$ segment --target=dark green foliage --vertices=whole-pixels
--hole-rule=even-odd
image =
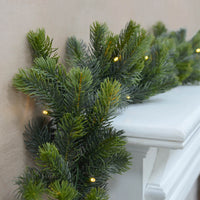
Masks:
[[[141,102],[149,97],[158,93],[163,92],[177,85],[177,80],[176,75],[173,70],[173,65],[171,65],[170,54],[165,50],[159,52],[162,48],[169,49],[169,43],[167,40],[156,42],[154,38],[138,25],[131,20],[120,33],[119,35],[115,35],[109,31],[106,24],[94,23],[90,28],[90,41],[89,48],[82,40],[78,40],[74,37],[69,38],[67,42],[67,65],[73,67],[80,67],[82,68],[87,67],[90,69],[95,80],[95,87],[100,89],[100,82],[108,77],[117,80],[122,84],[123,88],[120,101],[123,106],[125,102],[134,103]],[[151,61],[145,61],[145,55],[151,57]],[[154,32],[159,32],[161,28],[161,23],[159,29]],[[164,26],[161,31],[165,31]],[[170,65],[166,63],[170,61]]]
[[[124,30],[122,30],[118,37],[117,44],[117,48],[115,49],[115,53],[119,58],[119,62],[114,62],[113,69],[110,70],[110,75],[111,75],[118,80],[123,84],[127,85],[128,88],[135,84],[137,82],[138,78],[137,74],[141,72],[144,67],[144,58],[149,49],[152,40],[152,36],[149,34],[147,34],[145,30],[140,28],[140,26],[130,21],[127,25]],[[111,74],[113,73],[114,75]]]
[[[145,65],[141,73],[141,78],[137,85],[132,87],[131,93],[130,97],[131,97],[133,103],[136,103],[141,102],[145,99],[147,99],[151,96],[160,93],[164,92],[178,85],[178,79],[175,72],[176,68],[174,67],[172,57],[171,59],[170,49],[172,48],[173,44],[170,40],[165,39],[161,39],[157,38],[159,39],[155,39],[148,54],[149,59],[145,61]]]
[[[54,121],[47,118],[42,117],[38,117],[38,118],[32,120],[32,122],[28,122],[30,123],[25,127],[24,136],[24,141],[27,149],[33,156],[37,156],[39,148],[39,147],[48,142],[52,142],[53,140],[55,128],[53,122]]]
[[[76,156],[77,160],[74,164],[74,168],[79,162],[79,166],[80,167],[76,168],[79,177],[79,181],[77,182],[77,186],[80,191],[89,191],[93,187],[105,187],[105,184],[109,178],[111,174],[120,173],[125,172],[128,168],[127,166],[129,158],[129,153],[127,153],[124,147],[125,143],[123,137],[121,136],[122,132],[118,132],[112,129],[108,129],[104,128],[96,131],[94,130],[93,134],[88,134],[83,138],[86,142],[87,145],[82,146],[81,150],[78,151],[82,153]],[[96,182],[91,184],[88,177],[96,177]]]
[[[191,45],[192,45],[193,53],[197,53],[196,50],[196,49],[200,48],[199,44],[200,46],[200,31],[198,31],[192,38],[190,41]]]
[[[167,32],[165,25],[160,22],[155,25],[154,24],[153,30],[154,34],[157,38],[171,40],[174,44],[174,48],[173,45],[170,51],[171,55],[173,59],[173,63],[176,68],[175,74],[176,72],[180,82],[181,83],[186,84],[190,83],[194,83],[200,80],[200,56],[196,51],[200,46],[200,36],[199,32],[189,41],[186,40],[186,31],[185,29],[181,29],[178,31]]]
[[[87,195],[85,199],[86,200],[107,200],[109,199],[107,194],[106,194],[105,190],[104,190],[100,188],[92,188],[91,190]]]
[[[66,83],[66,91],[64,94],[64,101],[67,113],[68,112],[75,112],[80,113],[81,111],[84,112],[86,108],[86,105],[89,104],[90,95],[94,95],[93,86],[92,87],[93,81],[93,79],[90,71],[87,67],[83,70],[79,69],[81,68],[77,68],[75,69],[71,69],[69,73],[68,78],[65,83]]]
[[[20,70],[13,80],[13,85],[20,91],[30,96],[48,112],[48,116],[36,118],[26,126],[24,133],[26,147],[36,160],[36,168],[27,168],[24,174],[17,179],[19,199],[33,200],[45,198],[53,199],[86,200],[107,200],[107,182],[112,174],[121,174],[129,168],[131,158],[125,147],[126,143],[123,135],[123,131],[114,129],[111,122],[119,108],[124,106],[128,103],[134,103],[141,102],[149,97],[178,85],[178,81],[185,83],[199,81],[199,56],[196,51],[200,44],[200,32],[187,43],[184,30],[169,33],[162,23],[155,25],[153,30],[155,38],[131,20],[118,36],[109,31],[107,25],[96,22],[90,27],[90,42],[88,47],[84,42],[73,37],[69,38],[67,44],[67,68],[59,64],[56,50],[52,46],[52,39],[45,35],[45,31],[41,28],[36,32],[28,32],[28,39],[33,50],[34,63],[32,68]],[[96,178],[93,183],[90,178]]]
[[[57,133],[55,137],[55,143],[60,152],[66,159],[70,160],[70,165],[74,165],[72,163],[76,160],[79,155],[79,153],[80,152],[76,152],[76,143],[78,138],[81,138],[87,133],[85,129],[85,122],[86,124],[85,118],[84,116],[80,116],[72,117],[74,116],[70,113],[66,113],[60,121],[59,125],[58,123]]]
[[[56,64],[56,63],[55,59],[47,57],[46,59],[45,59],[41,57],[35,60],[35,64],[33,68],[30,68],[25,70],[21,69],[18,74],[17,74],[13,80],[13,84],[17,89],[30,96],[34,98],[39,102],[45,106],[52,114],[52,116],[58,118],[65,112],[64,97],[61,93],[65,86],[65,80],[67,77],[67,75],[64,67],[60,65]]]
[[[120,85],[118,81],[110,81],[109,78],[107,78],[101,83],[100,88],[97,92],[97,96],[95,100],[92,112],[92,116],[94,117],[95,121],[94,125],[96,129],[96,127],[102,124],[106,125],[108,124],[109,126],[110,119],[114,116],[115,112],[118,107],[120,101],[120,97],[121,83]]]
[[[57,119],[61,118],[64,113],[73,111],[76,112],[81,109],[84,104],[88,103],[88,99],[85,97],[86,93],[89,99],[90,90],[92,90],[92,77],[90,71],[87,69],[82,70],[82,72],[78,69],[72,69],[68,75],[63,65],[56,64],[55,59],[47,57],[46,59],[42,58],[35,59],[35,63],[34,67],[26,70],[21,69],[13,80],[13,84],[16,88],[24,93],[29,95],[34,98],[50,111],[51,115]]]
[[[174,60],[175,60],[174,62],[176,63],[176,67],[178,71],[178,75],[179,79],[181,82],[185,82],[185,81],[191,74],[193,69],[192,67],[192,63],[191,56],[192,52],[191,45],[188,45],[187,43],[183,43],[179,45],[178,45],[176,49],[177,55]]]
[[[19,186],[19,193],[21,197],[27,193],[33,194],[37,190],[38,198],[42,198],[41,194],[46,194],[50,198],[65,199],[65,198],[77,200],[84,199],[87,194],[89,199],[102,199],[107,196],[102,188],[106,188],[109,177],[114,173],[121,173],[127,171],[129,163],[130,155],[125,148],[126,143],[121,131],[117,131],[112,127],[111,122],[120,104],[121,94],[121,85],[118,81],[107,78],[100,83],[99,88],[97,88],[91,71],[86,67],[79,67],[73,68],[67,73],[65,68],[57,63],[55,59],[47,56],[34,59],[34,66],[28,69],[20,70],[13,80],[13,85],[19,90],[35,99],[48,111],[49,115],[44,118],[38,118],[27,126],[24,133],[26,146],[36,159],[37,170],[29,168],[29,171],[33,170],[32,176],[33,180],[40,176],[42,181],[41,186],[31,182],[32,191],[26,190],[28,171],[23,175],[17,183]],[[90,177],[95,177],[96,181],[94,183],[90,181]]]
[[[48,183],[49,182],[51,182],[55,180],[66,180],[70,181],[71,177],[71,175],[70,171],[68,167],[68,162],[59,154],[58,150],[55,146],[54,144],[47,143],[40,147],[39,148],[39,154],[37,158],[37,165],[41,168],[41,172],[47,177],[49,177]]]
[[[43,29],[39,29],[35,32],[33,31],[29,31],[27,35],[27,38],[29,42],[30,46],[32,50],[33,56],[35,58],[44,57],[42,58],[50,57],[54,58],[57,62],[59,57],[57,55],[57,49],[52,47],[53,39],[49,39],[51,38],[47,35],[46,37],[45,30]]]
[[[145,54],[148,50],[152,39],[151,35],[147,34],[145,30],[141,29],[139,25],[136,24],[131,20],[118,36],[108,31],[108,27],[104,24],[94,23],[90,28],[90,43],[88,49],[82,40],[78,40],[74,37],[69,38],[67,42],[67,61],[68,65],[76,67],[89,67],[92,73],[95,80],[95,87],[100,89],[100,83],[107,77],[115,79],[121,82],[123,86],[127,88],[137,83],[138,78],[139,80],[139,75],[142,70],[144,66],[144,58]],[[115,59],[119,59],[116,61]]]
[[[189,41],[192,46],[192,55],[191,57],[193,62],[192,65],[192,72],[188,78],[186,79],[184,83],[195,83],[200,81],[200,58],[199,51],[198,51],[200,47],[200,31],[198,31],[193,37],[190,41]]]
[[[165,26],[162,22],[157,22],[152,28],[153,33],[155,37],[158,37],[166,33],[167,31],[166,27]]]
[[[72,185],[67,182],[69,181],[63,181],[61,182],[58,180],[56,181],[49,186],[50,190],[49,191],[49,195],[53,198],[49,198],[53,200],[55,199],[60,200],[73,200],[78,196],[78,192],[76,190]]]
[[[40,200],[42,199],[42,195],[46,192],[46,187],[44,179],[44,177],[37,169],[33,168],[27,168],[23,175],[17,178],[16,183],[19,187],[18,188],[17,195],[17,199],[26,200]]]
[[[193,52],[192,47],[190,43],[186,41],[186,30],[184,29],[180,29],[180,30],[176,32],[172,32],[169,34],[169,38],[172,38],[174,41],[176,46],[174,59],[174,63],[178,71],[178,76],[180,81],[182,82],[189,77],[192,72],[192,62],[193,64],[192,58],[192,54]]]
[[[16,184],[19,185],[18,192],[18,199],[29,200],[42,200],[45,193],[51,199],[55,198],[63,200],[68,199],[74,199],[78,196],[78,192],[73,185],[68,182],[71,180],[71,174],[70,174],[67,162],[62,158],[54,144],[47,143],[40,147],[39,146],[39,151],[37,160],[36,165],[40,168],[28,168],[23,175],[17,178]]]

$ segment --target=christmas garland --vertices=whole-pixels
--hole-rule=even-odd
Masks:
[[[191,84],[198,83],[200,80],[200,54],[199,56],[200,50],[200,31],[198,31],[188,42],[186,39],[186,31],[185,29],[181,29],[177,31],[168,32],[165,26],[162,22],[159,22],[153,26],[153,33],[155,37],[161,39],[161,40],[166,39],[172,43],[173,45],[171,46],[170,53],[173,60],[173,64],[176,68],[176,72],[175,72],[178,77],[180,83],[183,84]]]
[[[22,175],[17,178],[18,191],[17,195],[18,199],[33,200],[46,198],[64,200],[108,200],[107,189],[107,182],[112,174],[120,174],[128,169],[131,158],[125,147],[126,143],[122,130],[115,130],[111,123],[116,110],[129,104],[141,102],[153,95],[170,89],[181,84],[195,83],[200,80],[199,61],[200,35],[199,31],[190,41],[185,41],[185,29],[177,32],[168,32],[165,26],[160,22],[153,26],[153,35],[147,32],[131,20],[122,31],[117,35],[109,31],[107,25],[96,22],[90,27],[90,42],[88,46],[81,40],[72,37],[67,40],[66,53],[66,66],[59,64],[57,49],[52,47],[53,40],[45,34],[44,29],[28,32],[27,37],[33,54],[33,67],[26,69],[20,69],[13,79],[13,84],[16,89],[33,98],[40,107],[42,115],[32,120],[25,128],[24,135],[26,148],[35,161],[35,167],[28,167]]]

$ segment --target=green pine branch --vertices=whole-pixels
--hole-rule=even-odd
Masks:
[[[58,151],[58,150],[54,144],[47,143],[40,147],[39,146],[39,151],[38,156],[36,159],[36,164],[39,168],[42,174],[44,174],[44,176],[48,185],[52,183],[57,180],[60,180],[69,181],[71,184],[72,176],[68,163],[68,161],[66,161]]]
[[[97,22],[93,23],[90,28],[90,41],[88,49],[82,40],[78,40],[74,37],[68,39],[67,46],[67,63],[74,67],[79,67],[83,68],[87,66],[90,69],[95,80],[94,87],[98,89],[100,88],[100,83],[107,78],[118,80],[122,85],[123,90],[121,90],[124,96],[128,97],[128,99],[124,98],[121,94],[120,105],[126,105],[125,102],[132,103],[141,102],[149,97],[158,93],[163,92],[177,85],[176,69],[175,71],[172,66],[166,64],[167,62],[171,62],[170,57],[172,49],[168,48],[168,44],[153,44],[155,40],[152,35],[148,33],[133,21],[130,21],[118,36],[110,32],[106,24],[101,24]],[[160,23],[158,27],[154,27],[154,32],[166,33],[165,27]],[[149,61],[145,61],[146,57],[151,57],[151,65],[155,64],[154,68],[147,70]],[[162,47],[169,50],[169,53],[159,52]],[[148,71],[149,77],[153,77],[153,79],[150,78],[147,80],[145,72]],[[172,78],[168,78],[172,75]],[[160,45],[161,47],[156,47]],[[165,39],[166,43],[168,43]]]
[[[76,190],[74,186],[67,181],[66,180],[61,182],[62,181],[57,180],[56,181],[52,183],[49,187],[49,188],[48,192],[50,197],[48,198],[54,200],[54,199],[63,200],[75,200],[78,195],[78,191]]]
[[[66,92],[64,95],[64,102],[68,109],[67,111],[74,112],[79,112],[85,109],[85,106],[88,102],[88,97],[92,90],[93,90],[93,85],[92,87],[93,79],[90,70],[86,68],[82,69],[78,68],[74,68],[70,70],[67,81],[66,82]]]
[[[17,193],[17,199],[26,200],[42,200],[42,195],[47,191],[46,188],[46,183],[43,175],[37,169],[33,168],[27,168],[23,174],[16,179],[15,184],[19,186],[18,187],[16,191]]]
[[[198,49],[200,45],[199,41],[199,31],[191,40],[187,41],[186,38],[186,31],[185,29],[181,29],[177,31],[168,32],[166,28],[163,23],[158,23],[153,28],[155,36],[158,38],[165,39],[173,41],[174,45],[174,47],[170,50],[171,54],[171,58],[173,59],[173,64],[176,68],[175,74],[176,73],[177,75],[180,83],[185,84],[195,83],[199,81],[200,80],[199,67],[198,68],[200,59],[198,54],[198,50],[196,53],[196,49]],[[159,33],[161,34],[156,34]]]
[[[108,199],[106,192],[108,179],[113,174],[121,174],[129,168],[131,158],[125,147],[126,141],[123,135],[123,131],[116,131],[110,123],[115,116],[116,110],[127,103],[141,102],[153,95],[167,90],[177,85],[179,80],[184,83],[191,82],[198,79],[199,68],[198,67],[199,59],[197,50],[200,40],[199,33],[188,42],[185,38],[185,31],[168,33],[164,25],[160,23],[154,27],[155,38],[131,20],[118,35],[112,34],[106,25],[95,22],[90,28],[90,43],[88,47],[82,40],[78,40],[74,37],[69,38],[67,45],[67,67],[72,66],[70,70],[59,64],[56,51],[52,46],[52,39],[45,34],[44,30],[32,31],[27,35],[34,52],[34,64],[32,68],[20,70],[13,80],[13,85],[20,91],[32,97],[48,111],[48,116],[44,119],[39,118],[27,125],[24,134],[27,149],[36,157],[36,168],[29,168],[18,180],[18,196],[22,199],[42,199],[45,194],[51,199],[66,199],[76,200],[83,199],[87,200]]]
[[[106,182],[112,173],[120,173],[126,171],[128,168],[130,156],[123,147],[126,143],[122,137],[114,130],[110,126],[110,121],[119,105],[120,99],[121,84],[115,80],[110,80],[107,78],[101,85],[101,87],[98,91],[93,85],[93,78],[89,69],[85,68],[73,68],[67,73],[65,68],[57,64],[54,58],[39,58],[35,60],[33,68],[22,70],[15,77],[13,81],[15,87],[21,91],[35,99],[48,109],[49,113],[46,121],[42,122],[38,121],[28,125],[25,132],[25,140],[27,148],[30,152],[35,153],[37,167],[44,178],[47,189],[58,180],[63,181],[68,181],[77,191],[78,195],[75,199],[83,199],[93,187],[106,187]],[[54,198],[58,194],[48,190],[44,193]],[[97,181],[94,184],[90,182],[90,176],[95,176]],[[22,182],[18,185],[25,190],[22,193],[28,192]],[[60,194],[63,197],[69,193],[68,192]],[[99,166],[91,165],[91,163],[99,164]],[[124,162],[117,161],[118,157]],[[95,156],[89,156],[95,152]],[[108,153],[103,157],[104,152]],[[59,185],[61,191],[63,187]],[[101,160],[100,164],[97,159]],[[97,147],[98,151],[94,151]]]
[[[107,194],[106,195],[106,191],[100,188],[92,188],[90,192],[89,192],[84,200],[108,200],[109,198]]]
[[[162,35],[167,33],[167,29],[164,24],[160,21],[158,22],[154,25],[153,24],[152,30],[153,34],[156,38],[161,36]]]
[[[48,118],[41,117],[37,117],[39,118],[34,119],[25,126],[25,130],[23,134],[24,136],[24,140],[26,147],[26,149],[30,152],[33,157],[37,156],[39,151],[39,147],[46,143],[51,143],[53,140],[55,128],[54,127],[53,128],[54,124],[53,120],[49,120]]]
[[[57,48],[54,48],[52,47],[53,39],[49,39],[51,38],[47,35],[47,37],[44,29],[39,29],[36,31],[32,31],[32,30],[28,32],[27,37],[29,43],[32,50],[32,54],[34,58],[38,58],[43,57],[44,59],[48,57],[51,57],[54,58],[57,62],[59,58],[57,55]]]
[[[176,69],[174,65],[173,66],[173,61],[171,57],[171,53],[170,51],[173,47],[173,42],[170,40],[162,39],[162,40],[159,38],[155,39],[151,47],[150,51],[148,55],[149,59],[145,62],[145,66],[142,71],[141,74],[141,79],[138,83],[137,85],[132,87],[131,95],[131,100],[135,103],[142,102],[143,100],[148,98],[156,94],[164,92],[178,85],[178,78],[176,74]]]
[[[121,85],[119,82],[115,81],[110,81],[109,79],[105,79],[103,83],[101,83],[101,88],[98,92],[97,94],[97,98],[95,102],[93,110],[94,114],[94,119],[92,120],[95,120],[94,125],[97,126],[102,123],[107,122],[109,122],[110,119],[114,114],[119,105],[120,99],[120,95]]]

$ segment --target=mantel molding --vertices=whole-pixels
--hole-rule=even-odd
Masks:
[[[198,131],[200,127],[200,86],[180,86],[165,93],[157,95],[151,98],[147,101],[141,104],[135,104],[129,106],[119,114],[119,116],[114,119],[113,124],[117,129],[123,129],[125,132],[125,134],[128,138],[129,143],[144,146],[157,147],[161,147],[173,149],[179,149],[183,148]]]
[[[185,198],[189,192],[197,178],[200,172],[200,143],[199,145],[200,137],[200,130],[199,134],[192,138],[190,142],[183,150],[179,150],[159,149],[156,160],[154,164],[154,168],[145,190],[145,196],[147,200],[156,200],[155,195],[159,200],[164,199],[176,200],[179,199],[185,199]]]
[[[131,105],[126,109],[122,111],[118,117],[112,122],[115,128],[124,130],[128,141],[127,149],[132,153],[133,157],[131,169],[125,175],[121,176],[115,177],[114,184],[111,183],[111,200],[120,200],[125,198],[127,200],[184,200],[190,191],[194,183],[197,179],[200,173],[200,90],[200,86],[180,86],[165,93],[154,96],[142,104]]]

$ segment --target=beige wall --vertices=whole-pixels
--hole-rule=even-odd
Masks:
[[[27,47],[26,34],[30,29],[35,29],[39,27],[44,27],[49,35],[54,38],[54,43],[55,47],[59,47],[59,52],[63,54],[67,37],[73,35],[88,41],[89,31],[89,26],[93,21],[98,20],[102,22],[107,22],[112,31],[118,32],[125,24],[131,18],[141,24],[147,29],[158,20],[162,20],[171,29],[177,29],[180,27],[186,27],[190,36],[196,32],[200,27],[199,12],[200,0],[107,0],[17,0],[0,0],[0,93],[0,200],[14,200],[13,193],[14,188],[12,180],[21,173],[27,163],[23,142],[22,133],[24,125],[31,116],[33,105],[28,99],[22,95],[15,92],[11,86],[11,82],[13,75],[17,72],[19,67],[30,66],[31,62],[31,58],[29,50]]]

